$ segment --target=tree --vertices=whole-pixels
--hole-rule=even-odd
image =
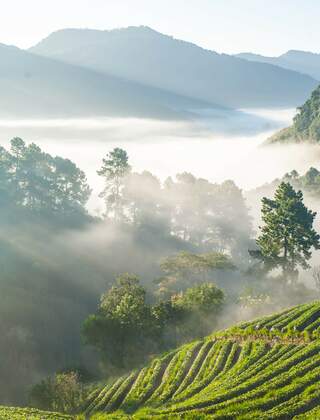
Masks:
[[[179,340],[184,341],[205,336],[213,331],[217,318],[221,311],[223,306],[225,297],[223,291],[217,287],[212,283],[202,283],[193,287],[189,288],[183,293],[172,296],[171,300],[174,308],[176,308],[177,312],[180,311],[179,333]]]
[[[196,254],[185,251],[183,251],[175,255],[166,258],[162,261],[160,266],[165,275],[158,280],[159,284],[159,293],[163,295],[170,294],[183,290],[195,283],[206,280],[209,274],[216,270],[234,270],[235,266],[229,256],[218,252],[214,252],[202,254]]]
[[[138,173],[130,173],[126,178],[124,182],[123,195],[128,220],[137,227],[146,226],[151,226],[158,227],[169,234],[170,230],[168,212],[167,212],[163,202],[163,193],[159,179],[149,172],[145,171],[140,174]]]
[[[164,185],[164,200],[170,210],[171,230],[174,235],[197,246],[201,251],[208,251],[227,252],[240,261],[245,256],[241,250],[247,249],[252,231],[252,224],[242,192],[232,181],[226,181],[220,185],[211,183],[205,179],[197,178],[189,173],[176,174],[176,180],[168,178]]]
[[[124,274],[117,278],[117,284],[102,295],[98,311],[86,319],[82,328],[82,334],[86,343],[92,345],[100,352],[103,361],[109,372],[114,373],[136,367],[148,358],[152,354],[174,347],[184,341],[205,335],[213,330],[215,322],[224,302],[224,293],[213,284],[202,284],[175,295],[168,299],[158,302],[153,305],[147,303],[145,289],[140,285],[137,277],[129,274]]]
[[[110,367],[114,366],[121,369],[132,366],[140,362],[148,351],[151,343],[147,341],[152,338],[156,340],[153,329],[153,325],[150,307],[146,303],[146,293],[143,287],[139,284],[139,280],[136,276],[128,274],[123,274],[116,279],[116,285],[102,295],[99,307],[97,313],[88,317],[84,323],[82,333],[86,343],[95,346],[100,352],[106,364]]]
[[[105,187],[100,196],[100,197],[104,198],[106,206],[106,216],[113,217],[116,221],[120,221],[124,217],[122,191],[124,187],[124,181],[126,177],[130,172],[131,168],[128,162],[128,156],[126,151],[120,148],[114,148],[103,160],[102,168],[96,173],[104,178]]]
[[[187,311],[192,312],[196,311],[205,314],[210,314],[214,313],[217,314],[221,309],[224,299],[224,293],[217,287],[212,283],[202,283],[200,284],[188,289],[183,293],[173,296],[173,300],[175,305],[182,308]]]
[[[264,223],[261,229],[261,234],[257,240],[259,250],[251,252],[252,255],[265,262],[270,269],[278,266],[282,268],[284,276],[293,280],[297,275],[297,269],[300,265],[303,269],[309,268],[308,262],[312,256],[311,248],[320,249],[319,236],[313,228],[313,224],[316,214],[307,208],[303,202],[303,195],[301,191],[295,191],[290,183],[282,182],[277,189],[273,200],[265,197],[262,200],[262,219]]]
[[[26,145],[24,141],[20,138],[15,138],[11,140],[10,152],[1,147],[0,151],[0,191],[1,197],[7,197],[7,205],[12,205],[18,207],[26,208],[33,212],[42,213],[46,212],[51,214],[54,213],[58,215],[63,216],[86,213],[85,206],[90,196],[91,191],[87,183],[85,174],[70,160],[59,157],[54,157],[42,151],[38,146],[33,143]]]
[[[84,389],[77,373],[75,372],[65,372],[61,373],[58,373],[51,377],[46,378],[32,388],[30,394],[30,404],[35,407],[45,410],[49,410],[66,413],[74,413],[84,401]]]

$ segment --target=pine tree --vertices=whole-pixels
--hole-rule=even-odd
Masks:
[[[290,183],[282,182],[277,189],[273,200],[265,197],[262,200],[262,220],[264,224],[261,228],[261,234],[257,240],[259,251],[254,254],[262,260],[271,268],[276,267],[281,267],[285,278],[293,279],[297,274],[297,270],[299,266],[305,269],[309,268],[308,262],[312,256],[311,248],[319,249],[320,245],[319,241],[320,237],[314,229],[313,224],[316,214],[307,208],[303,202],[303,195],[301,191],[295,191]]]
[[[126,151],[119,148],[114,148],[103,160],[103,164],[101,168],[97,173],[105,179],[105,187],[100,196],[100,197],[104,198],[106,206],[106,215],[112,217],[117,221],[121,220],[124,216],[123,211],[123,200],[122,191],[124,187],[124,183],[125,177],[131,172],[131,168],[128,162],[128,156]]]

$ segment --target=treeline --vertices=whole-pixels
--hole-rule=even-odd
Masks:
[[[98,174],[104,178],[105,187],[101,195],[105,202],[106,208],[105,216],[120,222],[126,222],[138,226],[155,226],[170,234],[203,250],[215,250],[221,252],[227,252],[235,258],[245,258],[247,254],[245,250],[249,245],[252,234],[251,219],[242,192],[233,181],[227,181],[220,184],[215,184],[201,178],[197,178],[188,172],[177,174],[175,179],[169,178],[162,184],[156,177],[149,172],[136,173],[132,171],[128,161],[128,155],[124,150],[117,148],[107,155]]]
[[[85,206],[90,196],[91,191],[87,183],[85,174],[72,162],[68,159],[64,159],[58,156],[54,157],[42,151],[38,146],[33,143],[28,145],[20,138],[14,138],[11,142],[10,150],[0,147],[0,201],[2,207],[21,208],[25,208],[38,215],[49,216],[55,215],[61,217],[68,217],[86,213]]]
[[[103,164],[98,173],[105,180],[105,187],[100,196],[104,199],[106,207],[105,218],[120,223],[125,223],[138,227],[145,226],[149,227],[153,226],[203,250],[213,250],[230,253],[234,257],[246,256],[243,250],[247,247],[252,236],[251,219],[241,191],[231,180],[218,185],[186,173],[177,174],[176,179],[169,178],[162,184],[159,179],[149,172],[135,173],[130,167],[127,154],[124,150],[116,148],[103,159]],[[91,193],[85,174],[71,160],[52,156],[44,152],[36,144],[27,145],[21,138],[14,138],[11,142],[10,150],[0,147],[0,198],[3,208],[24,208],[39,216],[55,217],[71,225],[77,217],[87,215],[86,205]]]

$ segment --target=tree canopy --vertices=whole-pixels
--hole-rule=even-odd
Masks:
[[[197,254],[186,251],[182,251],[177,254],[167,257],[161,262],[160,267],[164,274],[165,275],[158,279],[159,288],[158,293],[165,296],[185,289],[196,283],[198,283],[209,280],[215,270],[233,270],[236,268],[229,255],[218,252],[214,252],[201,254]]]
[[[125,369],[139,364],[151,354],[173,347],[186,340],[203,336],[211,332],[217,316],[221,310],[224,302],[224,293],[213,284],[201,284],[173,296],[166,300],[159,301],[154,304],[147,303],[145,289],[140,285],[139,280],[135,275],[124,274],[116,279],[116,285],[103,294],[97,312],[86,319],[82,328],[82,333],[86,343],[96,347],[99,351],[108,369]]]
[[[91,191],[87,183],[85,174],[72,162],[68,159],[64,159],[60,157],[53,157],[47,153],[43,152],[38,146],[33,143],[28,145],[20,138],[15,138],[11,140],[11,146],[9,151],[2,147],[0,149],[0,201],[6,205],[12,205],[26,208],[34,212],[42,213],[46,212],[62,215],[71,215],[77,213],[86,213],[85,206],[90,196]]]

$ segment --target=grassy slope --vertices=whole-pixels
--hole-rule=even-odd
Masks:
[[[243,324],[215,334],[203,340],[191,343],[152,361],[149,365],[93,392],[86,403],[85,412],[94,419],[123,418],[134,415],[134,418],[185,418],[244,419],[305,419],[318,418],[320,409],[320,302],[296,306],[281,313]]]

